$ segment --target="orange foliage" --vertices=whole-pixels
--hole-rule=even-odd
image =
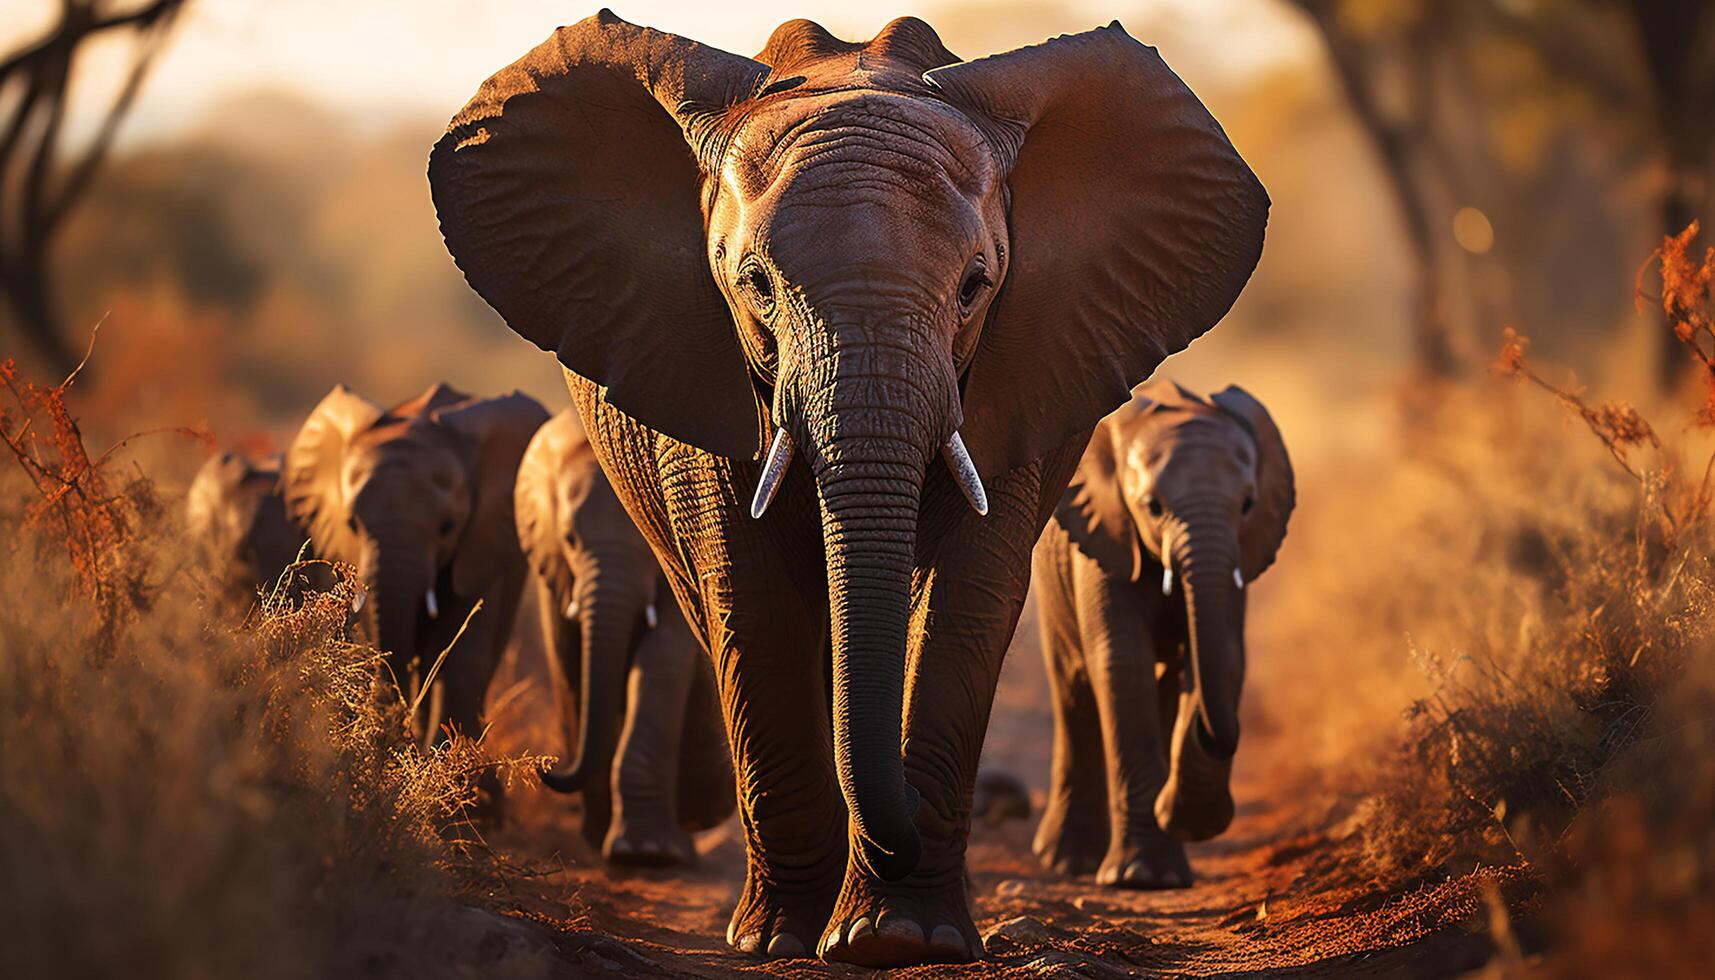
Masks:
[[[115,491],[102,471],[104,463],[131,438],[115,444],[98,457],[91,458],[78,423],[66,405],[65,394],[77,378],[78,370],[56,385],[45,386],[21,378],[14,359],[0,361],[0,386],[11,401],[0,404],[0,438],[31,482],[38,498],[25,508],[25,526],[53,531],[42,538],[63,546],[81,593],[95,605],[103,632],[110,636],[127,616],[135,612],[149,593],[143,568],[130,560],[125,546],[136,530],[138,522],[161,512],[148,479],[139,476]],[[205,431],[174,429],[210,445],[212,441]]]
[[[1643,279],[1658,260],[1662,287],[1659,304],[1674,337],[1682,344],[1699,367],[1706,391],[1705,400],[1694,418],[1697,425],[1715,428],[1715,246],[1707,246],[1699,258],[1691,244],[1700,232],[1700,224],[1694,220],[1680,235],[1667,237],[1639,271],[1635,290],[1639,311],[1646,309],[1652,299],[1643,291]]]
[[[1640,482],[1644,479],[1630,464],[1627,453],[1630,448],[1646,445],[1653,449],[1660,449],[1660,440],[1646,419],[1631,405],[1621,402],[1607,402],[1593,406],[1584,400],[1582,391],[1562,388],[1546,380],[1533,369],[1528,360],[1529,338],[1508,326],[1503,332],[1503,342],[1494,365],[1495,371],[1505,377],[1528,381],[1551,393],[1561,404],[1578,416],[1603,443],[1625,471]]]

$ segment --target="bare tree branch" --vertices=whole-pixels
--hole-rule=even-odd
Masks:
[[[68,368],[74,357],[63,336],[51,291],[49,254],[54,236],[86,191],[108,155],[119,128],[132,107],[163,40],[185,0],[154,0],[121,10],[102,0],[61,0],[59,21],[45,36],[0,60],[0,86],[20,79],[23,91],[0,129],[0,287],[23,338],[56,366]],[[71,161],[62,160],[63,138],[77,55],[96,37],[114,33],[134,35],[137,49],[126,80],[103,116],[90,143]]]

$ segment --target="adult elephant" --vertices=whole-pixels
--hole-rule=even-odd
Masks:
[[[1073,875],[1095,871],[1098,884],[1127,888],[1185,887],[1193,880],[1181,840],[1207,840],[1225,831],[1235,811],[1228,781],[1238,742],[1238,710],[1245,665],[1245,589],[1273,563],[1295,503],[1294,477],[1284,441],[1264,406],[1243,389],[1233,385],[1206,399],[1164,379],[1142,386],[1133,400],[1101,423],[1034,554],[1034,573],[1043,653],[1055,698],[1056,736],[1048,804],[1034,846],[1046,865]]]
[[[303,530],[288,514],[281,481],[282,458],[278,454],[254,459],[238,453],[224,452],[207,460],[198,471],[188,491],[185,506],[186,528],[222,595],[236,603],[255,602],[259,592],[271,589],[285,570],[299,555],[306,540]]]
[[[566,409],[536,431],[519,466],[514,500],[519,540],[534,577],[543,635],[570,764],[541,774],[545,784],[560,793],[583,793],[583,834],[611,863],[640,865],[693,864],[696,853],[686,829],[707,829],[727,818],[735,807],[731,769],[711,673],[648,545],[632,523],[601,470],[575,413]]]
[[[421,705],[412,725],[425,747],[443,739],[448,728],[478,734],[486,690],[510,635],[526,572],[513,517],[513,488],[520,459],[529,440],[548,415],[538,403],[521,393],[483,400],[438,383],[414,398],[388,409],[337,385],[309,415],[286,454],[285,497],[291,514],[307,528],[317,556],[354,565],[365,586],[361,623],[383,652],[404,697]],[[478,600],[484,603],[455,645],[454,640]],[[432,679],[427,675],[442,650],[452,648]],[[499,789],[492,777],[483,783],[490,797]],[[418,696],[425,682],[432,684],[426,696]]]
[[[727,932],[737,949],[880,965],[970,959],[980,951],[963,884],[971,789],[1001,659],[1026,594],[1030,551],[1096,423],[1164,358],[1213,325],[1233,302],[1260,254],[1267,197],[1210,115],[1152,51],[1114,26],[971,62],[959,62],[921,20],[897,19],[868,43],[847,43],[802,19],[780,26],[755,60],[626,23],[605,11],[557,33],[485,83],[433,150],[428,169],[445,239],[471,284],[524,337],[557,354],[598,459],[667,571],[677,598],[716,666],[749,848],[748,878]]]

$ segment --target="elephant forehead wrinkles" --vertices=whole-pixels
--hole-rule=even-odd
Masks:
[[[984,139],[970,120],[946,104],[917,97],[859,91],[765,103],[746,112],[733,145],[739,149],[736,162],[743,172],[743,187],[764,189],[818,156],[841,152],[861,156],[873,164],[887,166],[919,179],[940,175],[972,191],[993,183],[994,161],[984,150]]]

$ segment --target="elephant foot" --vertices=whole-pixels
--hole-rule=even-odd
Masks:
[[[1097,869],[1103,861],[1108,833],[1107,826],[1076,831],[1063,821],[1050,822],[1050,817],[1045,817],[1033,843],[1033,850],[1044,867],[1059,874],[1071,877],[1087,874]]]
[[[614,822],[607,835],[603,848],[603,858],[615,865],[641,867],[660,867],[695,864],[697,859],[695,848],[691,836],[669,821],[634,821],[622,817]]]
[[[1146,832],[1111,848],[1096,874],[1096,882],[1099,886],[1122,889],[1153,890],[1185,888],[1192,884],[1193,878],[1183,844],[1155,827]]]
[[[493,769],[484,769],[475,781],[474,799],[463,811],[472,823],[491,828],[503,826],[507,812],[503,781]]]
[[[728,945],[739,952],[761,954],[770,959],[810,958],[814,955],[812,943],[826,921],[832,903],[833,887],[829,886],[794,892],[770,883],[753,867],[748,873],[744,891],[728,927],[727,938]]]
[[[962,876],[952,885],[928,887],[911,884],[910,877],[899,883],[884,883],[855,870],[850,871],[817,950],[826,961],[850,963],[874,968],[933,963],[961,963],[973,961],[981,955],[982,945],[970,914]]]
[[[1013,819],[1024,820],[1029,818],[1031,811],[1029,791],[1019,779],[1008,772],[992,769],[980,771],[975,784],[972,807],[972,817],[989,826],[996,826]]]

